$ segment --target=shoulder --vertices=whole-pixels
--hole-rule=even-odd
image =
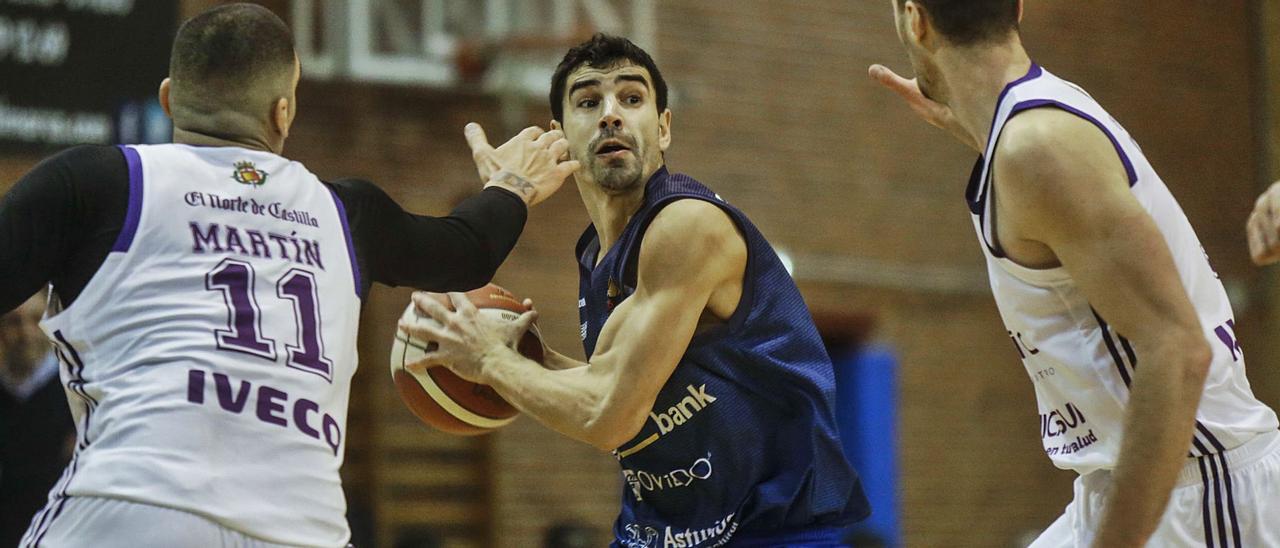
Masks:
[[[715,204],[702,199],[678,199],[661,209],[655,216],[645,232],[640,248],[640,269],[645,272],[669,274],[673,275],[694,272],[701,274],[705,271],[714,271],[718,264],[730,269],[745,264],[747,252],[745,240],[728,212]]]
[[[735,224],[727,212],[719,206],[706,200],[691,198],[675,200],[661,209],[654,217],[646,231],[644,238],[646,242],[679,243],[684,247],[724,244],[733,239],[741,239]]]
[[[104,162],[123,161],[124,155],[120,147],[111,145],[79,145],[67,149],[55,155],[54,158],[58,158],[65,161],[76,162]]]
[[[1082,117],[1058,108],[1046,106],[1025,111],[1010,119],[1003,128],[995,154],[996,162],[1015,169],[1030,169],[1047,164],[1066,163],[1078,163],[1081,154],[1090,154],[1102,152],[1114,154],[1114,148],[1104,131],[1092,122]]]
[[[364,211],[377,212],[396,207],[396,202],[381,188],[369,180],[357,178],[344,178],[331,181],[324,181],[323,184],[333,192],[342,203],[349,216],[357,215]]]
[[[1029,111],[1014,118],[1006,127],[994,159],[996,198],[1009,225],[1014,227],[1010,233],[1045,244],[1052,248],[1092,238],[1121,225],[1121,220],[1144,213],[1130,189],[1128,175],[1115,146],[1104,131],[1090,121],[1060,109],[1044,108]]]
[[[36,169],[56,170],[65,175],[74,176],[92,176],[96,178],[117,173],[127,174],[127,166],[123,152],[117,146],[101,145],[80,145],[62,151],[47,158]]]
[[[83,145],[64,150],[46,158],[29,171],[17,184],[10,195],[13,199],[28,200],[76,205],[123,202],[127,200],[129,189],[129,172],[123,153],[115,146]]]
[[[1100,181],[1125,180],[1124,170],[1114,146],[1104,132],[1092,122],[1074,114],[1057,108],[1046,107],[1029,110],[1014,117],[1004,127],[994,156],[994,166],[1001,189],[1007,196],[1011,190],[1014,194],[1054,194],[1071,191],[1079,186],[1081,191],[1094,186]]]
[[[357,178],[342,178],[331,181],[324,181],[324,184],[345,200],[349,197],[354,200],[384,197],[388,195],[378,186],[369,180]]]

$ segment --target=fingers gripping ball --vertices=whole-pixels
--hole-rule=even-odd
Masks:
[[[391,352],[390,367],[393,380],[402,399],[408,407],[419,419],[438,430],[459,435],[476,435],[483,434],[512,422],[519,412],[490,387],[465,380],[443,366],[433,366],[420,373],[408,370],[406,366],[422,359],[424,353],[434,348],[435,344],[412,337],[402,329],[398,329]],[[508,321],[514,321],[529,308],[509,292],[493,283],[465,294],[480,315],[487,315]],[[534,324],[522,338],[517,349],[523,356],[542,363],[544,353],[541,337]],[[407,323],[435,323],[434,319],[420,314],[412,301],[400,318]],[[446,296],[436,296],[438,301],[452,308]]]

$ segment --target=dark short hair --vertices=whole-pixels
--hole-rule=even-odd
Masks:
[[[254,4],[236,3],[212,8],[197,15],[181,25],[174,40],[169,69],[172,83],[184,95],[201,96],[201,102],[232,106],[241,105],[242,100],[252,95],[260,84],[291,76],[295,60],[294,42],[288,26],[270,10]]]
[[[944,37],[952,43],[961,46],[978,44],[1004,37],[1008,32],[1018,30],[1018,0],[910,0],[923,7],[930,17],[934,25]],[[907,0],[898,0],[898,7],[904,6]]]
[[[552,78],[549,100],[554,120],[563,122],[563,107],[568,75],[582,65],[597,67],[608,67],[627,62],[644,68],[649,72],[656,95],[656,104],[659,114],[667,109],[668,93],[667,85],[654,61],[649,54],[626,38],[598,33],[590,39],[570,49],[557,67]]]

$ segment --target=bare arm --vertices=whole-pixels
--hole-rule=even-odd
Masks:
[[[571,358],[560,353],[549,347],[544,347],[544,358],[542,361],[542,366],[547,369],[554,370],[563,370],[586,366],[589,364]]]
[[[1095,546],[1142,546],[1158,525],[1192,440],[1195,417],[1212,354],[1203,330],[1182,284],[1167,244],[1154,222],[1131,193],[1125,171],[1112,143],[1093,124],[1057,109],[1038,109],[1019,115],[1006,126],[996,158],[997,195],[1009,213],[1000,219],[1021,240],[1045,244],[1068,271],[1094,308],[1132,341],[1142,363],[1133,377],[1122,443],[1110,500],[1095,539]]]
[[[703,314],[716,292],[740,283],[746,264],[746,245],[727,214],[712,204],[695,200],[682,200],[670,205],[657,215],[645,234],[640,248],[636,292],[616,308],[601,331],[594,355],[586,365],[551,352],[549,369],[519,355],[508,346],[515,334],[477,322],[464,303],[454,302],[460,313],[451,313],[429,299],[415,298],[423,310],[442,322],[444,329],[411,331],[418,337],[439,342],[439,348],[424,363],[446,363],[462,377],[492,386],[516,407],[558,432],[609,452],[639,433],[658,393],[682,358]]]

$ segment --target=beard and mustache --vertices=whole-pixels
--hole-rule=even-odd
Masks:
[[[617,192],[628,190],[640,183],[643,167],[642,156],[635,139],[616,127],[608,126],[601,130],[599,135],[589,143],[586,150],[587,164],[596,182],[606,191]],[[602,159],[596,154],[602,142],[615,139],[630,151],[632,158]]]

